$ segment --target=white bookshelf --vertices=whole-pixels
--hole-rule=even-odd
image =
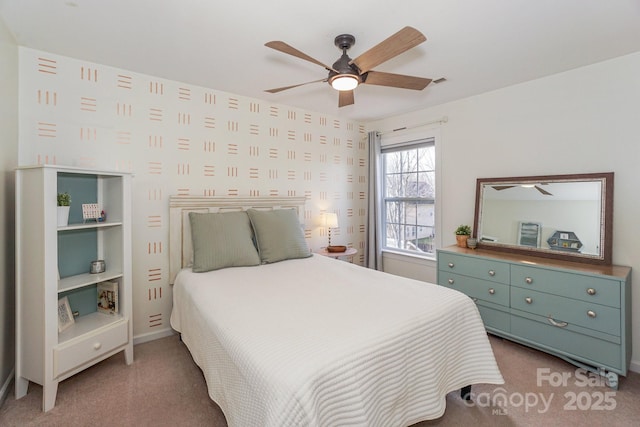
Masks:
[[[133,362],[132,317],[131,223],[131,174],[46,165],[19,168],[16,173],[16,367],[15,396],[20,398],[27,394],[29,381],[43,386],[43,412],[54,407],[59,382],[118,352],[124,351],[126,364]],[[106,281],[118,282],[118,314],[105,314],[97,311],[96,284]],[[68,226],[58,227],[57,222],[57,193],[66,191],[70,192],[72,214]],[[64,296],[68,298],[72,311],[79,313],[70,327],[58,332],[58,300]],[[96,203],[107,212],[107,221],[83,221],[81,214],[81,203]],[[103,273],[91,274],[89,260],[104,259],[107,268]]]

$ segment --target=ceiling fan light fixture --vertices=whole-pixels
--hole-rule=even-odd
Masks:
[[[360,77],[352,74],[339,74],[332,77],[329,82],[334,89],[340,91],[347,91],[355,89],[360,83]]]
[[[325,64],[304,53],[282,41],[272,41],[265,43],[265,46],[323,67],[328,73],[327,78],[310,82],[266,90],[269,93],[276,93],[311,83],[326,82],[335,90],[339,91],[338,102],[338,107],[343,107],[354,104],[354,89],[360,85],[364,84],[416,90],[422,90],[431,83],[432,79],[375,71],[373,68],[426,41],[426,37],[419,31],[412,27],[406,26],[352,60],[346,53],[355,43],[355,37],[350,34],[342,34],[337,36],[334,41],[335,46],[342,51],[341,57],[331,66]]]

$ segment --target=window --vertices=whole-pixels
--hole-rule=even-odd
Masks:
[[[427,255],[435,255],[435,146],[433,140],[423,141],[382,148],[382,170],[384,178],[383,199],[384,216],[383,221],[383,248]]]

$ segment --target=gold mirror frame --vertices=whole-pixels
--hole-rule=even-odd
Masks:
[[[473,237],[478,239],[478,247],[484,249],[542,257],[583,263],[611,265],[612,256],[613,218],[613,202],[614,172],[600,173],[537,176],[485,178],[477,178]],[[484,241],[479,237],[482,232],[483,198],[485,186],[501,186],[534,185],[544,183],[601,182],[600,213],[600,238],[598,254],[585,254],[577,252],[566,252],[543,248],[522,246],[518,245]]]

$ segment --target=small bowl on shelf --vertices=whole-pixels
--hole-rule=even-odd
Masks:
[[[346,252],[347,248],[346,246],[327,246],[327,252],[332,253],[337,253]]]

